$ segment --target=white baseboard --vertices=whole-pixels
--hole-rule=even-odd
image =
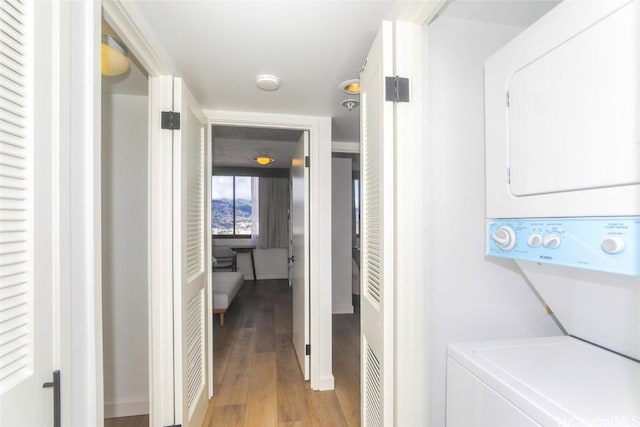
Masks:
[[[104,407],[104,417],[109,418],[124,417],[129,416],[149,414],[149,401],[130,401],[128,402],[105,402]]]
[[[354,308],[352,304],[348,304],[350,305],[338,306],[334,306],[333,309],[333,314],[353,314],[354,312]]]
[[[320,391],[334,390],[335,386],[335,380],[333,375],[329,375],[331,376],[326,376],[318,378],[318,382],[316,385],[317,387],[313,390]]]

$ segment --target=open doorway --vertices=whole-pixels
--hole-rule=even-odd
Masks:
[[[102,264],[104,413],[106,426],[149,425],[149,384],[147,263],[147,212],[148,74],[132,55],[127,54],[129,66],[122,74],[102,77],[101,109],[102,113]],[[109,43],[122,43],[116,33],[103,20],[102,31]]]

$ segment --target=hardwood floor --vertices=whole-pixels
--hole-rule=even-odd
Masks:
[[[225,316],[225,326],[220,327],[217,316],[214,321],[213,339],[214,357],[214,381],[216,393],[210,402],[204,423],[204,427],[219,427],[244,426],[248,427],[289,426],[360,426],[360,366],[359,343],[360,335],[359,314],[333,316],[333,367],[335,379],[335,390],[320,392],[310,390],[308,382],[304,381],[292,344],[292,321],[291,292],[286,280],[262,280],[256,285],[251,281],[246,281]],[[148,425],[148,416],[112,419],[104,421],[106,427],[140,427]]]
[[[211,401],[204,425],[208,427],[231,426],[360,426],[360,394],[359,315],[333,315],[333,363],[336,387],[334,391],[317,392],[310,390],[309,384],[304,381],[292,344],[292,333],[291,292],[286,280],[264,280],[255,285],[253,281],[246,281],[228,312],[224,327],[220,327],[218,322],[214,322],[214,381],[217,392]]]

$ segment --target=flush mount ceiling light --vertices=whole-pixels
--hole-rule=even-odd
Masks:
[[[340,90],[350,95],[355,95],[360,94],[360,80],[358,79],[350,79],[352,80],[347,80],[343,82],[339,85]]]
[[[274,91],[278,89],[280,85],[280,81],[277,76],[273,75],[263,74],[265,75],[259,75],[256,80],[256,83],[259,88],[265,91]]]
[[[346,99],[341,102],[341,105],[351,111],[356,107],[359,105],[359,101],[355,99]]]
[[[119,42],[112,37],[106,34],[102,34],[101,45],[101,74],[105,76],[117,76],[125,73],[130,69],[130,64],[127,55],[128,53],[126,48]]]
[[[270,157],[265,153],[262,153],[253,160],[261,166],[265,166],[269,164],[274,162],[274,159]]]

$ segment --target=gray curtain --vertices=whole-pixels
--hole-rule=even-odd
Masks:
[[[259,177],[259,231],[258,248],[287,248],[289,245],[288,231],[289,232],[288,210],[290,206],[289,185],[289,178],[269,178]]]

